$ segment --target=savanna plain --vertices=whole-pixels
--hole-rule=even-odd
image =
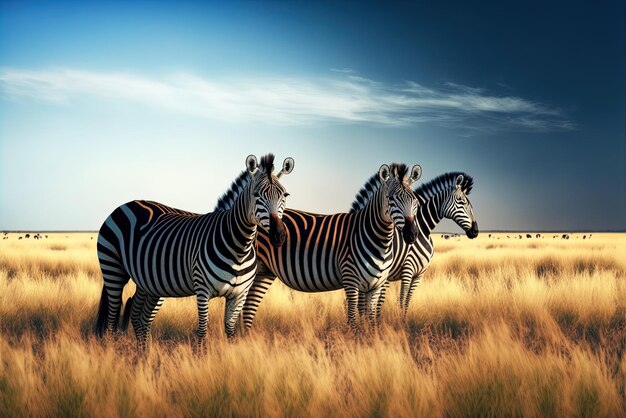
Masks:
[[[138,357],[132,333],[104,341],[95,338],[92,331],[102,284],[95,248],[95,233],[49,233],[41,239],[17,239],[25,234],[9,233],[0,240],[0,416],[186,416],[405,416],[409,417],[470,416],[590,416],[626,417],[626,234],[570,234],[569,241],[543,232],[539,238],[514,233],[482,234],[476,239],[435,237],[436,254],[430,268],[413,297],[407,318],[403,318],[397,302],[399,283],[392,284],[377,330],[368,330],[364,324],[356,334],[347,327],[343,292],[307,294],[291,291],[276,280],[261,306],[251,332],[228,342],[223,331],[223,299],[212,300],[206,349],[202,352],[193,349],[197,314],[195,298],[167,299],[156,318],[150,352]],[[131,282],[124,293],[127,298],[135,291]]]

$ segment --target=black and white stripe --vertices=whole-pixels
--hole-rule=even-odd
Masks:
[[[451,172],[439,176],[414,190],[419,203],[416,219],[418,231],[417,238],[414,244],[406,244],[398,233],[394,234],[393,245],[394,259],[387,282],[383,289],[378,305],[378,312],[380,312],[389,282],[401,280],[401,288],[399,301],[402,311],[406,314],[414,290],[418,286],[434,255],[434,249],[431,232],[443,218],[451,219],[465,231],[467,236],[471,239],[478,237],[478,225],[474,215],[472,206],[467,196],[473,188],[473,178],[465,173],[457,172]]]
[[[407,179],[408,168],[402,164],[382,165],[378,174],[371,177],[358,195],[351,212],[328,215],[319,215],[286,208],[283,219],[287,235],[284,245],[279,248],[271,247],[267,234],[261,231],[257,238],[259,270],[247,298],[243,313],[245,328],[250,328],[260,302],[276,276],[288,286],[299,291],[316,292],[344,289],[347,295],[348,309],[348,320],[351,325],[355,324],[359,292],[364,293],[371,320],[375,320],[377,301],[393,260],[392,243],[395,228],[402,228],[404,240],[412,243],[417,232],[414,219],[418,202],[409,185],[421,175],[421,167],[415,166]]]
[[[246,158],[246,169],[235,181],[228,192],[220,199],[214,212],[206,214],[196,214],[172,208],[155,202],[136,200],[120,206],[106,219],[99,232],[97,247],[104,283],[96,327],[97,334],[101,336],[109,330],[117,330],[123,288],[131,277],[137,285],[136,294],[130,299],[125,312],[124,326],[131,320],[140,346],[145,347],[149,338],[151,324],[165,297],[197,296],[198,312],[198,342],[202,343],[206,334],[209,300],[214,297],[226,297],[225,330],[227,335],[232,337],[238,316],[257,269],[255,242],[258,224],[266,232],[272,245],[282,245],[285,235],[281,219],[287,194],[277,178],[293,170],[293,159],[287,158],[279,175],[272,174],[274,158],[271,154],[262,158],[259,169],[255,156]]]

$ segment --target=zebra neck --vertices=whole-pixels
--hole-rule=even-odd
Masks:
[[[361,236],[366,235],[371,242],[380,248],[386,249],[390,247],[393,239],[394,229],[393,222],[389,219],[389,215],[385,215],[385,207],[388,203],[384,192],[379,189],[374,195],[363,209],[358,213],[359,219],[357,230],[357,234]]]
[[[252,188],[250,182],[239,195],[235,201],[232,208],[227,211],[226,225],[228,230],[237,246],[234,250],[242,254],[247,254],[251,249],[256,236],[257,224],[252,218],[251,213],[253,211],[252,194]]]
[[[427,237],[429,236],[432,231],[442,219],[441,214],[440,216],[441,205],[444,200],[441,195],[434,195],[431,199],[419,205],[417,215],[417,220],[420,233]]]

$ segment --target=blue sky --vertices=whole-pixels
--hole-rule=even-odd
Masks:
[[[297,168],[283,181],[289,190],[291,207],[326,213],[347,210],[360,185],[384,163],[394,161],[423,165],[423,181],[448,171],[465,171],[476,178],[472,199],[481,229],[540,230],[601,230],[626,228],[624,109],[624,3],[540,2],[433,5],[428,2],[385,4],[354,2],[220,2],[208,3],[162,2],[0,2],[0,229],[97,229],[108,213],[120,204],[139,197],[190,210],[207,213],[243,167],[246,155],[274,152],[279,159],[294,156]],[[442,229],[455,230],[448,222]]]

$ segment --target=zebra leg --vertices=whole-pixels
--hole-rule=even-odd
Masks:
[[[247,331],[251,328],[259,306],[262,300],[275,278],[273,275],[261,275],[257,273],[246,298],[243,308],[243,314],[244,330]]]
[[[365,302],[367,310],[370,327],[373,329],[376,325],[376,321],[378,316],[377,313],[377,306],[380,294],[384,286],[384,285],[370,290],[366,293],[365,298]]]
[[[423,274],[419,274],[415,276],[414,276],[409,289],[403,310],[404,315],[406,316],[407,314],[410,301],[415,290],[419,285],[421,281]]]
[[[401,287],[399,299],[399,303],[402,310],[403,317],[406,317],[406,308],[409,306],[407,301],[409,297],[409,293],[412,281],[413,273],[408,270],[403,270],[401,276]]]
[[[225,332],[228,338],[231,339],[235,336],[236,326],[239,315],[244,305],[246,298],[247,291],[240,294],[227,298],[226,303],[224,320]]]
[[[150,295],[146,295],[146,298],[143,304],[140,320],[140,332],[138,338],[138,345],[141,352],[147,351],[151,336],[151,325],[156,315],[163,303],[164,299],[157,296]]]
[[[140,288],[136,288],[138,289],[133,297],[133,303],[131,308],[130,317],[130,323],[132,324],[137,341],[139,341],[144,332],[144,328],[141,321],[141,315],[147,298],[147,294]]]
[[[387,290],[391,282],[387,281],[386,281],[382,288],[376,304],[376,317],[377,321],[379,321],[383,304],[384,304],[385,299]]]
[[[358,298],[358,307],[359,317],[361,318],[365,318],[366,316],[366,292],[359,291]]]
[[[207,331],[208,315],[208,311],[209,309],[208,304],[211,297],[202,293],[197,295],[198,317],[197,342],[197,347],[199,348],[203,347]]]
[[[357,275],[355,265],[350,254],[341,266],[341,281],[346,292],[347,312],[347,320],[349,325],[353,330],[357,330],[357,323],[356,318],[359,300],[359,285],[361,281]]]
[[[356,329],[356,317],[358,301],[359,296],[359,292],[358,287],[350,286],[345,288],[346,295],[347,301],[347,308],[348,324],[354,329]]]

